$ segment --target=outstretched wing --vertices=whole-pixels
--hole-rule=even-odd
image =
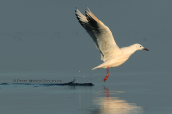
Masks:
[[[85,15],[83,15],[77,8],[75,11],[77,18],[79,21],[81,25],[82,25],[92,38],[96,46],[100,52],[101,54],[101,60],[105,61],[109,59],[111,57],[117,56],[121,55],[122,52],[121,51],[115,42],[115,41],[111,32],[109,28],[105,25],[87,8],[85,12]]]

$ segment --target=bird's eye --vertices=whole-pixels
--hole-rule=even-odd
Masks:
[[[142,47],[141,45],[140,47]]]

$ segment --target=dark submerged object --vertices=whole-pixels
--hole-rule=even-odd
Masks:
[[[75,83],[75,77],[74,80],[70,82],[66,83],[58,83],[60,84],[54,83],[53,84],[51,83],[52,84],[46,83],[48,84],[44,84],[42,85],[49,86],[57,85],[64,86],[66,85],[71,86],[95,86],[91,83]]]
[[[95,86],[91,83],[78,83],[68,82],[70,83],[66,83],[56,84],[44,84],[42,85],[49,86],[57,85],[64,86],[66,85],[71,86]]]

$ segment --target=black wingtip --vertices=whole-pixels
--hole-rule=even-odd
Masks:
[[[75,10],[75,16],[78,9],[77,6]]]

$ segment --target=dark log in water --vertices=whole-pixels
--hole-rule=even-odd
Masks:
[[[64,86],[66,85],[71,86],[95,86],[91,83],[76,83],[71,82],[67,83],[62,83],[56,84],[58,83],[53,84],[55,83],[51,84],[53,83],[49,84],[51,83],[44,84],[42,85],[49,86],[57,85]]]
[[[49,86],[57,85],[64,86],[66,85],[71,86],[95,86],[91,83],[75,83],[75,77],[74,80],[70,82],[66,83],[57,83],[59,84],[55,83],[53,83],[49,84],[51,83],[44,84],[42,85]]]

